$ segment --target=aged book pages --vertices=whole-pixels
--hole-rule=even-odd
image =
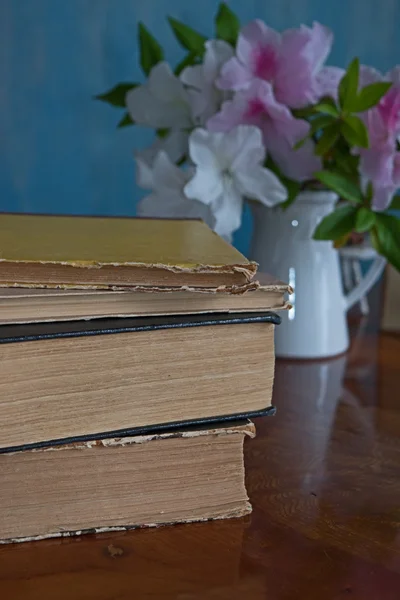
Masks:
[[[3,285],[77,287],[92,287],[173,286],[211,287],[243,285],[250,282],[257,269],[256,263],[252,263],[200,221],[192,220],[81,217],[4,214],[0,215],[0,281]]]
[[[250,511],[244,482],[243,445],[244,436],[255,436],[254,426],[249,422],[230,427],[184,430],[168,434],[115,439],[0,455],[0,542],[5,543],[106,531],[120,529],[241,516]]]
[[[274,324],[259,319],[270,319],[269,315],[248,315],[254,321],[237,323],[237,319],[226,317],[221,324],[204,324],[203,317],[197,317],[198,323],[193,327],[193,318],[170,317],[167,324],[164,317],[129,321],[135,330],[130,331],[112,330],[110,324],[103,335],[96,322],[7,326],[1,327],[0,348],[0,449],[73,437],[94,435],[130,429],[205,419],[217,419],[229,415],[241,415],[262,410],[271,405],[274,370]],[[80,326],[87,328],[77,337],[53,337],[78,331]],[[42,339],[34,339],[34,332]]]
[[[157,291],[153,289],[149,292],[144,288],[139,291],[80,290],[37,289],[21,288],[0,288],[0,324],[114,317],[131,317],[149,315],[183,314],[250,311],[281,310],[288,308],[284,295],[291,290],[289,286],[267,275],[257,276],[259,287],[251,291],[236,287],[236,293],[226,293],[218,288],[206,288],[200,291],[173,291],[163,288]]]

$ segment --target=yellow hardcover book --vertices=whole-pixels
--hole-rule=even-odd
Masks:
[[[97,288],[136,289],[144,287],[198,288],[244,286],[250,283],[257,269],[256,263],[251,262],[199,220],[85,217],[9,214],[0,214],[0,286],[80,288]]]

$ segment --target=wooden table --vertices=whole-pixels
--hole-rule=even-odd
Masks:
[[[274,398],[278,416],[257,421],[258,437],[246,443],[247,486],[254,509],[252,516],[242,519],[113,534],[0,547],[0,594],[6,600],[125,600],[148,599],[212,600],[216,599],[273,600],[305,599],[310,600],[400,600],[400,337],[372,334],[361,322],[349,355],[322,362],[278,362]]]

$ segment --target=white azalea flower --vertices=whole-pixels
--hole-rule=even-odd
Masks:
[[[198,128],[189,137],[189,148],[190,156],[196,166],[196,173],[183,189],[187,197],[199,200],[209,207],[215,219],[214,230],[220,235],[229,236],[240,227],[244,197],[257,200],[269,207],[285,201],[287,197],[287,191],[272,172],[262,166],[265,156],[261,131],[255,126],[240,125],[227,133],[215,133]]]
[[[214,224],[214,219],[209,207],[196,200],[191,200],[186,197],[183,190],[187,182],[193,174],[191,171],[181,169],[171,162],[166,152],[162,151],[156,155],[153,167],[151,171],[151,184],[152,193],[140,201],[138,205],[138,215],[146,217],[193,218],[199,218],[203,220],[212,228]]]
[[[126,104],[128,111],[132,118],[137,124],[157,128],[163,128],[184,129],[192,126],[191,108],[187,91],[182,83],[173,73],[169,65],[165,62],[159,62],[151,71],[146,83],[129,91],[126,96]]]
[[[205,43],[206,50],[203,63],[200,65],[185,68],[180,77],[182,82],[187,85],[192,107],[193,115],[197,120],[199,124],[203,124],[220,109],[222,102],[226,100],[231,96],[230,92],[224,91],[217,88],[215,83],[220,73],[222,67],[234,54],[234,50],[231,45],[221,40],[210,40]]]
[[[188,133],[182,130],[171,131],[165,138],[157,138],[155,142],[148,148],[144,150],[135,152],[136,176],[136,181],[138,185],[145,189],[153,189],[153,167],[156,156],[159,152],[164,151],[173,163],[180,161],[188,152]]]

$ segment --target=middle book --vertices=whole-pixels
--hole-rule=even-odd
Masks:
[[[27,325],[4,325],[0,327],[0,452],[89,438],[93,439],[158,430],[195,423],[209,423],[273,413],[271,401],[274,375],[274,325],[281,321],[276,314],[268,312],[252,313],[171,316],[51,323],[38,323]]]

